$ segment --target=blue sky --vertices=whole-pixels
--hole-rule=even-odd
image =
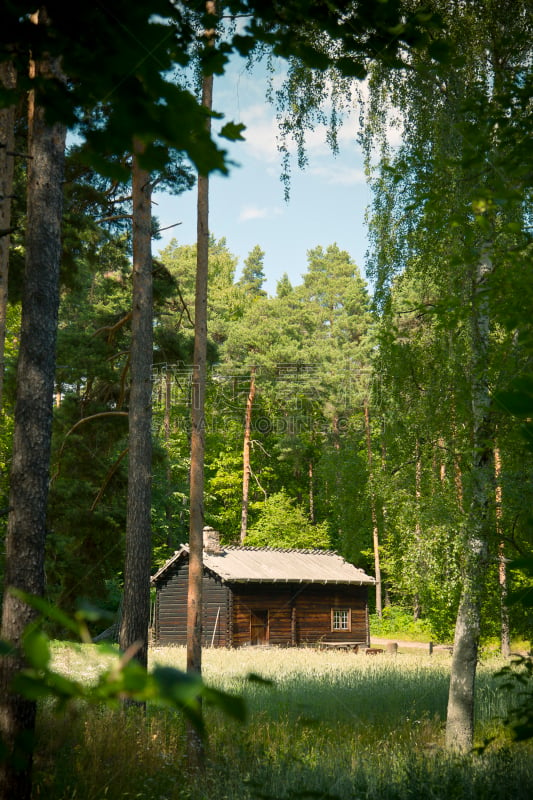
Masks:
[[[336,243],[350,254],[363,274],[367,240],[364,218],[370,195],[364,175],[362,154],[356,142],[357,110],[342,129],[339,140],[340,152],[335,158],[325,141],[325,129],[315,129],[308,142],[309,164],[304,172],[293,163],[290,202],[285,201],[281,173],[281,157],[277,150],[275,112],[265,99],[266,79],[263,70],[250,75],[242,66],[234,65],[225,77],[215,78],[214,107],[225,115],[225,119],[246,124],[245,140],[228,146],[230,157],[241,166],[231,168],[230,177],[213,176],[210,183],[210,231],[218,239],[225,237],[230,251],[240,259],[237,274],[250,250],[257,244],[265,251],[264,266],[267,292],[275,294],[277,281],[286,271],[293,285],[300,284],[307,265],[307,250]],[[180,221],[180,226],[164,232],[162,240],[154,243],[155,254],[174,237],[181,245],[195,242],[196,222],[195,215],[196,195],[194,191],[178,197],[155,196],[154,212],[163,228]]]

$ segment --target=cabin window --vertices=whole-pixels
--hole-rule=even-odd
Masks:
[[[351,608],[333,608],[331,611],[331,627],[332,631],[351,631]]]

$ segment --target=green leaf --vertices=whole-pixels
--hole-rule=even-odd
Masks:
[[[102,620],[114,620],[115,616],[112,612],[102,609],[92,604],[87,600],[82,600],[78,602],[78,608],[75,614],[76,619],[94,622]]]
[[[8,642],[4,640],[0,639],[0,656],[12,655],[10,654],[14,653],[14,647]]]
[[[41,630],[30,629],[24,634],[23,645],[25,654],[27,659],[31,666],[37,670],[41,670],[46,668],[50,661],[50,652],[49,639]]]
[[[90,695],[91,689],[87,689],[79,682],[55,672],[48,671],[46,677],[46,683],[48,687],[49,694],[57,699],[63,700]]]
[[[15,692],[21,695],[28,700],[35,701],[50,696],[51,693],[49,688],[43,680],[41,676],[36,675],[26,672],[20,672],[13,678],[12,687]]]
[[[240,123],[229,122],[224,125],[219,134],[219,136],[228,140],[233,141],[245,141],[244,137],[241,135],[246,128],[246,126]]]
[[[256,673],[249,673],[246,679],[250,682],[259,684],[270,687],[275,685],[274,681],[270,679],[267,679],[260,675]]]
[[[79,623],[71,617],[66,614],[57,607],[53,605],[41,597],[33,595],[18,589],[12,588],[10,590],[11,594],[24,602],[47,618],[59,624],[79,636],[81,631],[81,627]]]
[[[512,381],[510,388],[506,391],[497,392],[494,396],[495,402],[504,410],[517,416],[521,416],[530,417],[533,411],[533,377],[529,376],[523,376]]]
[[[175,668],[158,666],[152,671],[152,677],[154,681],[161,698],[167,699],[179,705],[188,703],[197,700],[203,689],[203,684],[200,677],[189,673],[185,673]]]
[[[451,53],[452,52],[449,44],[442,39],[431,42],[428,46],[428,52],[431,58],[444,65],[450,61]]]
[[[239,696],[233,695],[208,687],[204,687],[203,692],[203,696],[206,702],[218,708],[229,716],[241,722],[246,721],[246,707],[244,699]]]
[[[147,686],[148,676],[146,671],[140,663],[134,659],[132,659],[122,668],[122,680],[124,691],[132,695],[145,691]]]
[[[533,578],[533,556],[526,556],[521,558],[513,559],[508,565],[508,569],[519,569],[525,572]]]
[[[341,57],[336,62],[336,66],[342,73],[344,75],[348,77],[353,77],[362,80],[367,76],[368,72],[366,68],[361,62],[357,61],[353,58],[345,57]]]

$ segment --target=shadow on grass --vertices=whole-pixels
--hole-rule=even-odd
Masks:
[[[40,719],[36,769],[35,797],[50,800],[185,800],[230,800],[318,798],[325,800],[386,799],[402,800],[415,797],[449,800],[470,797],[480,800],[528,800],[533,794],[533,745],[510,745],[502,728],[500,739],[482,754],[453,759],[442,747],[448,684],[447,667],[423,666],[405,669],[400,659],[373,665],[357,661],[354,667],[318,674],[284,673],[270,686],[237,677],[222,678],[220,688],[245,695],[249,711],[246,725],[229,720],[219,709],[206,709],[208,759],[204,773],[192,775],[187,771],[184,720],[179,713],[149,707],[146,717],[98,708],[79,708],[60,718],[43,708]],[[490,673],[478,676],[479,739],[494,731],[505,711],[508,697],[499,692]]]

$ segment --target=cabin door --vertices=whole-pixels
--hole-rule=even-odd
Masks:
[[[269,614],[268,610],[253,610],[250,612],[251,622],[251,645],[258,645],[267,643],[269,638],[268,619]]]

